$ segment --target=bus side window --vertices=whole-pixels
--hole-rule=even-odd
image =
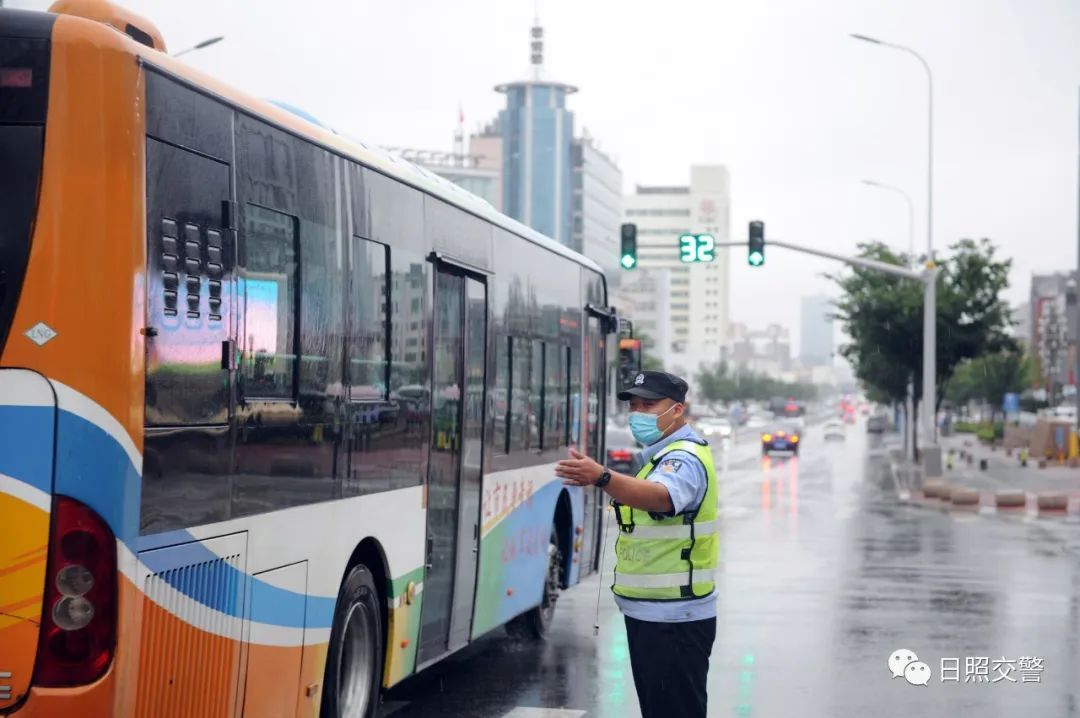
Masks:
[[[567,404],[568,420],[568,444],[580,448],[581,435],[581,383],[580,350],[576,347],[567,347],[568,373],[567,382],[568,400]]]
[[[349,400],[387,400],[389,393],[389,349],[390,317],[389,313],[390,289],[388,279],[390,263],[390,250],[386,245],[354,236],[351,268],[349,312],[350,316],[348,364]]]
[[[241,361],[243,395],[249,397],[292,399],[296,391],[298,343],[297,319],[298,285],[298,221],[295,217],[253,205],[246,207],[246,268],[243,281],[246,302],[243,350]]]
[[[491,401],[494,425],[493,449],[496,454],[509,454],[509,443],[511,420],[511,415],[509,409],[512,354],[511,349],[511,336],[496,336],[494,384]]]
[[[515,336],[510,338],[511,356],[513,363],[511,370],[511,383],[509,399],[511,418],[510,451],[523,451],[529,448],[529,435],[532,424],[529,413],[530,390],[532,371],[531,366],[532,352],[529,340]]]
[[[545,349],[545,379],[544,402],[545,406],[544,437],[544,450],[566,445],[566,431],[567,392],[566,375],[566,347],[553,343],[547,343]]]
[[[529,395],[530,399],[529,418],[530,425],[529,436],[529,448],[534,451],[542,450],[544,443],[544,342],[537,340],[532,340],[532,355],[530,367]]]

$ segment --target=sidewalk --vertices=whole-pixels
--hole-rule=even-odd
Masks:
[[[1080,468],[1072,468],[1048,462],[1046,468],[1039,469],[1037,460],[1029,459],[1027,467],[1021,467],[1018,450],[1010,457],[1003,448],[992,449],[982,444],[972,435],[965,434],[942,438],[945,491],[944,497],[927,496],[921,491],[914,493],[910,498],[918,503],[962,510],[975,510],[981,513],[1009,512],[1033,515],[1080,515]],[[958,499],[956,495],[964,493],[963,489],[972,490],[979,497],[969,496],[972,503]],[[945,455],[951,449],[953,453],[953,468],[949,470]],[[982,470],[979,463],[986,460],[987,468]],[[928,485],[925,492],[932,493]],[[962,450],[966,458],[961,459]]]
[[[1013,450],[1011,458],[1002,447],[994,450],[978,441],[973,435],[962,434],[943,438],[941,442],[943,453],[943,466],[947,465],[944,454],[951,448],[954,452],[953,470],[945,469],[945,480],[951,483],[958,483],[982,490],[1021,490],[1030,492],[1057,491],[1080,494],[1080,469],[1048,462],[1046,468],[1038,469],[1038,459],[1029,458],[1027,467],[1020,467],[1019,450]],[[972,462],[960,458],[961,449],[974,456]],[[980,470],[979,464],[982,459],[987,460],[987,471]]]

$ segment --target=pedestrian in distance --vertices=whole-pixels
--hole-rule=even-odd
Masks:
[[[645,447],[642,453],[643,466],[636,476],[615,473],[572,448],[568,459],[558,462],[555,472],[567,486],[599,486],[611,497],[619,526],[613,594],[625,620],[632,671],[643,718],[704,718],[707,714],[707,673],[716,631],[715,573],[718,561],[718,487],[710,447],[686,422],[686,381],[672,374],[645,370],[635,376],[633,385],[618,394],[618,400],[630,402],[629,426],[635,438]]]

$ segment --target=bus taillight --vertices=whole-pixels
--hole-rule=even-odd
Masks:
[[[116,548],[113,534],[101,518],[85,505],[66,497],[57,497],[54,506],[42,620],[34,679],[35,685],[56,687],[86,684],[98,679],[111,664],[116,638]]]

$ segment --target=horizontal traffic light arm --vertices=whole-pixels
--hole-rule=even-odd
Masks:
[[[807,254],[835,260],[855,266],[879,271],[897,276],[920,281],[925,280],[926,274],[925,270],[915,271],[901,266],[864,258],[843,255],[769,238],[766,242],[766,247],[780,247]],[[716,242],[715,248],[743,248],[747,245],[746,241],[735,241],[731,242]]]

